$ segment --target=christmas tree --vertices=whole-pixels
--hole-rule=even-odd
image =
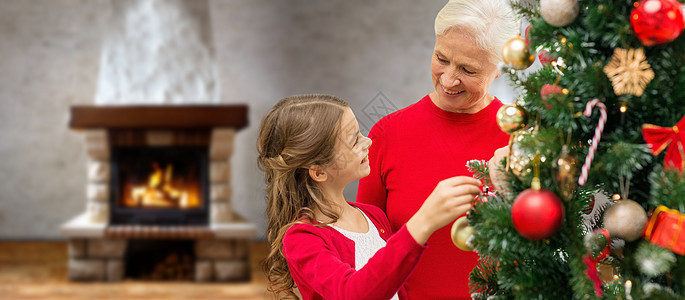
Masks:
[[[511,134],[510,151],[500,169],[505,178],[490,181],[487,163],[473,160],[468,167],[495,192],[479,196],[469,214],[453,225],[452,236],[457,247],[476,250],[482,258],[471,274],[471,287],[475,299],[685,299],[685,177],[683,164],[685,143],[685,47],[683,5],[676,0],[645,0],[637,2],[622,0],[539,0],[534,7],[513,3],[516,11],[531,24],[523,37],[512,37],[503,50],[504,64],[501,68],[521,90],[514,104],[503,106],[497,117],[500,127]],[[528,69],[536,54],[543,66],[535,70]],[[606,205],[595,205],[595,197],[610,197]]]

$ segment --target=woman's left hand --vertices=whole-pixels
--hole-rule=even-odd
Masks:
[[[502,171],[503,167],[501,163],[504,157],[508,157],[509,153],[509,146],[505,146],[496,150],[492,158],[488,161],[490,179],[495,189],[501,193],[505,194],[511,192],[507,181],[504,172]]]

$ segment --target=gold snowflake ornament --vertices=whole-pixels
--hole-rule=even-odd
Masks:
[[[605,66],[603,70],[611,81],[614,91],[616,95],[632,94],[637,96],[641,96],[646,86],[654,77],[654,73],[646,59],[646,57],[642,48],[636,49],[631,48],[627,49],[618,48],[615,49],[610,62]]]

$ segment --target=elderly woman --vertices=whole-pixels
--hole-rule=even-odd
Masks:
[[[358,190],[357,201],[376,205],[384,210],[395,230],[399,229],[417,210],[441,180],[455,176],[471,176],[466,167],[466,162],[473,159],[487,160],[491,158],[496,150],[507,145],[509,136],[500,130],[496,122],[496,113],[503,104],[488,92],[493,80],[499,76],[497,65],[501,60],[501,50],[506,41],[518,33],[519,25],[507,0],[455,0],[449,2],[438,14],[435,21],[436,40],[431,60],[431,73],[435,90],[416,103],[382,118],[371,130],[369,136],[373,141],[369,155],[371,170],[370,176],[361,179]],[[461,251],[452,244],[450,237],[450,224],[437,231],[427,242],[427,249],[405,286],[409,299],[451,299],[470,298],[468,288],[469,273],[475,265],[478,255],[474,252]]]

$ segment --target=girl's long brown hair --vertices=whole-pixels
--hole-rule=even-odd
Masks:
[[[289,227],[302,218],[314,220],[313,211],[317,210],[335,222],[338,217],[335,209],[324,201],[322,192],[309,175],[308,168],[316,165],[325,166],[333,162],[335,145],[339,135],[343,112],[350,106],[343,100],[332,95],[313,94],[287,97],[278,102],[266,115],[262,121],[257,142],[258,158],[258,166],[265,173],[267,206],[266,213],[268,220],[267,235],[270,246],[270,252],[264,262],[264,268],[268,281],[268,291],[275,294],[280,299],[298,299],[293,290],[295,285],[282,250],[283,246],[282,242],[283,236]]]

